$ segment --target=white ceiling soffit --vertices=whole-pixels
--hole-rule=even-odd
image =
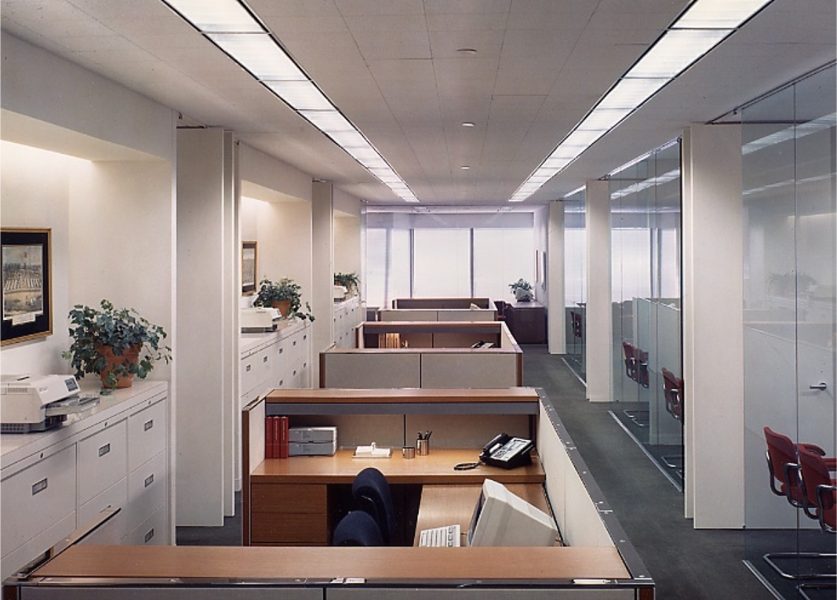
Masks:
[[[362,131],[425,204],[502,204],[598,99],[691,2],[679,0],[247,0],[248,4],[340,110]],[[363,199],[392,204],[401,201],[340,148],[291,110],[159,0],[0,0],[3,29],[122,83],[203,123],[231,128],[249,144]],[[705,122],[835,56],[835,4],[833,0],[775,0],[740,31],[731,36],[540,189],[527,203],[557,198],[679,134],[689,122]],[[472,47],[476,54],[458,52]]]

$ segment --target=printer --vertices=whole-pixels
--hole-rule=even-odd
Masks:
[[[241,308],[239,321],[242,333],[258,333],[274,331],[277,327],[276,321],[282,318],[278,310],[279,309],[262,307]]]
[[[82,395],[75,375],[3,375],[0,379],[0,433],[22,433],[46,431],[60,425],[68,415],[86,412],[98,404],[100,398],[96,395]]]

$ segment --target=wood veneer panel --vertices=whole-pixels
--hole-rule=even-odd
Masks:
[[[267,404],[279,404],[286,403],[299,404],[310,403],[314,404],[331,403],[341,404],[362,403],[380,403],[384,404],[412,402],[431,403],[447,403],[451,402],[462,403],[510,403],[514,402],[529,403],[539,403],[539,398],[535,389],[530,387],[514,387],[510,388],[470,389],[446,388],[366,389],[331,388],[317,389],[275,389],[266,396]]]
[[[178,578],[251,579],[361,577],[368,581],[397,580],[407,581],[459,579],[516,580],[589,578],[627,579],[629,574],[615,548],[548,547],[544,548],[424,548],[402,547],[371,548],[311,547],[287,548],[281,547],[105,546],[82,545],[72,547],[36,571],[34,577]]]
[[[318,485],[293,485],[269,483],[254,483],[252,487],[251,502],[253,512],[295,513],[302,514],[326,514],[328,510],[327,495],[327,486],[322,484]]]
[[[326,545],[328,541],[328,520],[325,514],[313,514],[265,512],[254,512],[252,516],[252,526],[251,539],[253,543],[306,543],[310,545]]]

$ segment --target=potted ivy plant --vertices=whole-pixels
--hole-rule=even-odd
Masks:
[[[533,300],[533,290],[530,283],[520,278],[518,281],[508,284],[518,302],[529,302]]]
[[[347,289],[347,297],[355,295],[358,293],[359,279],[355,272],[349,273],[334,273],[334,285],[342,286]]]
[[[301,286],[290,278],[282,278],[277,282],[267,279],[262,279],[254,304],[256,306],[277,308],[283,317],[314,321],[309,302],[305,304],[305,310],[302,310],[301,293]]]
[[[98,309],[83,305],[75,305],[69,312],[71,347],[61,355],[69,359],[77,377],[82,378],[86,372],[99,374],[104,389],[131,387],[134,376],[144,379],[158,360],[171,361],[171,348],[163,344],[167,334],[161,326],[150,323],[132,308],[116,309],[110,301],[102,299]]]

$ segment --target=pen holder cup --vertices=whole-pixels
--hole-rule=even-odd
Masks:
[[[416,451],[417,455],[421,456],[425,456],[430,454],[430,444],[429,439],[418,439],[416,443]]]
[[[405,446],[402,449],[402,455],[404,459],[415,459],[416,451],[415,447]]]

